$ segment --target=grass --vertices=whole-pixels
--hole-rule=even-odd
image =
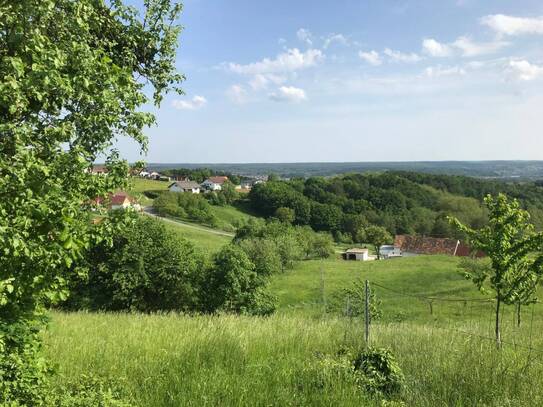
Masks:
[[[211,206],[212,212],[218,220],[218,228],[229,231],[233,231],[240,225],[248,221],[250,219],[255,217],[241,210],[237,207],[226,205],[224,206]]]
[[[195,229],[190,227],[190,225],[186,225],[179,223],[174,224],[165,222],[166,227],[174,232],[178,235],[190,241],[195,244],[195,246],[209,253],[213,253],[220,249],[224,245],[229,243],[232,239],[228,236],[220,235],[201,229]]]
[[[141,178],[139,177],[133,177],[131,180],[131,186],[129,190],[130,194],[135,197],[138,198],[142,206],[151,206],[153,201],[144,195],[144,192],[150,190],[166,190],[171,183],[172,182],[166,181],[161,181]]]
[[[51,326],[45,337],[47,355],[58,362],[59,381],[91,372],[103,378],[120,384],[125,392],[140,406],[283,406],[287,405],[340,406],[380,406],[380,401],[364,393],[353,380],[318,363],[322,355],[334,356],[342,347],[360,347],[363,334],[361,321],[330,318],[316,319],[305,316],[277,315],[267,318],[228,316],[139,315],[117,314],[53,313]],[[371,339],[375,345],[390,347],[396,355],[406,377],[406,387],[396,398],[411,406],[514,406],[543,405],[543,366],[537,355],[507,347],[498,353],[490,343],[433,327],[402,323],[386,323],[373,326]],[[480,325],[472,324],[467,328],[476,332]]]

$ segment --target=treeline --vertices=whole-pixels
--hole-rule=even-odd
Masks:
[[[254,211],[265,217],[282,217],[288,210],[292,215],[293,224],[311,226],[315,231],[331,231],[337,240],[357,241],[369,225],[383,226],[392,234],[417,234],[441,237],[463,237],[448,223],[447,216],[452,215],[474,228],[479,228],[487,222],[487,214],[480,201],[486,193],[505,192],[522,200],[533,215],[536,226],[541,226],[539,213],[543,189],[535,184],[517,185],[485,181],[464,177],[453,177],[401,172],[390,172],[377,174],[351,174],[330,178],[316,177],[286,181],[274,181],[255,186],[248,196]]]
[[[275,311],[276,299],[266,291],[270,275],[283,272],[294,266],[295,262],[307,258],[320,258],[329,256],[333,252],[332,239],[327,235],[314,233],[311,229],[273,222],[254,221],[240,231],[233,242],[211,256],[196,248],[193,244],[166,228],[163,223],[148,217],[139,216],[118,229],[113,238],[112,246],[105,242],[96,244],[90,249],[77,269],[86,271],[72,281],[71,294],[62,307],[72,310],[132,311],[145,312],[170,311],[193,313],[208,313],[225,312],[255,315],[267,315]]]
[[[214,170],[207,168],[198,168],[194,169],[184,168],[173,168],[169,169],[160,170],[162,174],[173,177],[186,177],[196,182],[201,183],[207,179],[213,176],[227,176],[232,183],[236,185],[240,184],[242,180],[240,176],[233,174],[229,172]]]

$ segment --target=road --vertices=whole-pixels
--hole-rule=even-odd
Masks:
[[[173,224],[182,225],[185,227],[205,232],[218,235],[232,237],[236,236],[232,233],[217,230],[195,225],[190,223],[163,217],[161,217],[153,213],[151,207],[144,207],[143,213],[147,215]]]

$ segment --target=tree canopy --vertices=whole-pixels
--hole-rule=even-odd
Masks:
[[[112,218],[96,224],[92,222],[88,209],[92,200],[126,185],[128,166],[112,147],[119,137],[133,138],[145,151],[147,144],[143,129],[155,122],[154,116],[143,109],[146,104],[159,104],[167,91],[176,90],[183,77],[175,70],[175,56],[180,28],[175,22],[182,8],[169,0],[146,0],[143,14],[117,0],[21,0],[0,3],[0,170],[0,309],[0,394],[3,402],[18,402],[27,405],[39,405],[42,364],[36,363],[38,320],[47,304],[66,297],[66,281],[75,270],[73,265],[93,242],[107,239],[113,227]],[[96,158],[106,155],[109,173],[102,177],[93,176],[89,170]],[[20,386],[23,375],[28,386]]]

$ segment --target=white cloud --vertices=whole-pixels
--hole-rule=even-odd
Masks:
[[[529,81],[543,77],[543,66],[536,65],[529,62],[525,60],[510,60],[509,63],[509,68],[508,70],[511,76],[515,79],[525,81]]]
[[[262,74],[277,73],[292,72],[314,66],[320,62],[324,58],[324,54],[319,49],[309,49],[304,52],[300,52],[296,47],[280,54],[274,59],[265,58],[261,61],[243,65],[235,63],[229,63],[226,65],[229,70],[235,73],[253,75]]]
[[[270,99],[279,102],[295,102],[295,103],[303,101],[307,99],[305,92],[303,89],[298,88],[290,86],[283,86],[278,89],[278,91],[273,93],[269,95]]]
[[[486,42],[480,43],[473,42],[470,38],[463,36],[462,37],[458,37],[452,45],[454,47],[460,50],[462,54],[462,56],[467,57],[477,56],[491,54],[508,45],[509,43],[501,41]]]
[[[466,72],[463,68],[456,66],[447,67],[437,66],[431,66],[424,69],[423,76],[430,78],[435,78],[455,76],[462,76],[466,74]]]
[[[226,92],[229,98],[234,102],[240,104],[246,102],[247,96],[247,92],[242,86],[238,84],[234,84]]]
[[[274,74],[256,74],[249,82],[250,87],[255,91],[260,90],[267,88],[270,83],[276,84],[280,84],[286,82],[287,78],[285,76]]]
[[[303,42],[310,46],[312,45],[312,35],[310,31],[306,29],[302,28],[300,28],[297,32],[296,34],[298,39],[302,42]]]
[[[196,110],[201,108],[207,104],[207,99],[202,96],[196,95],[189,101],[176,99],[172,101],[172,106],[177,109],[182,110]]]
[[[368,63],[374,66],[378,66],[382,64],[382,61],[380,56],[379,53],[374,50],[373,50],[369,52],[365,52],[359,51],[358,56],[362,59]]]
[[[340,34],[332,34],[326,38],[323,45],[323,48],[326,49],[332,44],[335,43],[342,45],[348,45],[348,41],[346,37],[344,35]]]
[[[451,47],[446,44],[443,44],[432,38],[428,38],[423,40],[422,47],[424,52],[429,55],[435,57],[447,57],[453,54]]]
[[[460,55],[464,57],[470,57],[491,54],[508,45],[508,42],[501,41],[485,42],[479,43],[475,42],[465,35],[457,38],[454,42],[448,44],[439,42],[433,38],[424,39],[422,45],[423,52],[434,57],[450,57],[456,55]]]
[[[418,55],[414,53],[405,53],[387,48],[382,52],[386,55],[393,61],[396,62],[404,62],[411,63],[420,61],[422,58]]]
[[[510,36],[526,34],[543,34],[543,17],[532,18],[528,18],[509,16],[501,14],[497,14],[495,15],[488,15],[481,18],[480,23],[489,27],[501,35],[512,35]]]

